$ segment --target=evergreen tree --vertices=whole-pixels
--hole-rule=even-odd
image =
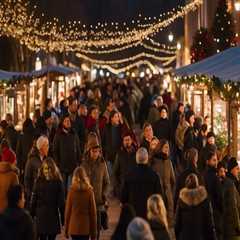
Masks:
[[[212,32],[216,46],[217,52],[219,52],[231,47],[235,45],[234,42],[235,35],[234,30],[234,24],[233,20],[232,15],[228,10],[226,0],[219,0],[218,6],[216,10],[214,22],[213,23]]]
[[[193,44],[191,48],[191,62],[194,63],[204,59],[214,54],[215,52],[215,46],[213,38],[211,33],[205,28],[200,28],[196,33],[193,40]]]

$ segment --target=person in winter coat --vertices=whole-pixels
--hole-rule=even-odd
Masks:
[[[127,240],[154,240],[154,237],[150,227],[147,221],[139,217],[135,217],[130,223],[128,226],[127,231]]]
[[[127,228],[129,224],[133,219],[136,215],[136,214],[132,206],[128,204],[124,204],[121,208],[121,211],[118,223],[113,234],[111,238],[111,240],[127,240],[127,238],[126,234]]]
[[[172,119],[171,117],[172,123],[172,132],[173,136],[175,136],[176,130],[179,124],[181,116],[184,115],[184,104],[181,102],[179,102],[176,109],[172,114]]]
[[[218,171],[218,176],[221,182],[223,189],[224,208],[223,221],[224,231],[224,235],[223,239],[225,240],[238,239],[240,238],[240,197],[238,192],[235,186],[233,181],[227,177],[226,176],[227,168],[225,163],[223,162],[219,162],[217,167]],[[239,172],[238,163],[236,162],[232,165],[233,167],[235,164],[236,170],[234,171]]]
[[[203,185],[203,180],[202,176],[198,170],[197,166],[198,160],[198,153],[197,149],[193,148],[189,149],[185,152],[185,160],[187,164],[187,168],[183,170],[183,171],[178,177],[176,183],[175,195],[174,200],[174,205],[176,210],[177,203],[179,198],[180,191],[185,187],[185,183],[187,178],[190,174],[194,174],[197,175],[199,182],[200,185]]]
[[[109,188],[110,183],[109,176],[106,164],[102,156],[102,153],[99,141],[96,135],[95,136],[95,137],[88,138],[88,140],[86,146],[86,150],[83,157],[82,166],[85,170],[90,181],[91,186],[92,185],[96,203],[97,211],[97,239],[99,239],[101,227],[102,227],[101,218],[101,214],[102,216],[106,212],[107,196]]]
[[[153,194],[157,193],[161,194],[162,192],[160,181],[158,176],[148,165],[149,162],[147,149],[143,148],[139,148],[136,154],[136,158],[137,166],[129,172],[126,176],[124,184],[122,189],[121,200],[122,204],[128,203],[132,205],[136,211],[136,215],[146,219],[147,213],[147,199]]]
[[[7,140],[5,139],[3,139],[1,143],[1,151],[0,160],[6,162],[10,162],[8,163],[16,165],[17,161],[16,160],[16,156],[12,149],[11,149]]]
[[[187,177],[185,187],[180,192],[177,210],[176,215],[176,220],[175,231],[177,240],[203,240],[201,239],[208,240],[217,240],[214,225],[211,204],[208,199],[208,195],[205,187],[199,185],[197,176],[195,174],[191,174]]]
[[[39,137],[36,143],[36,147],[33,147],[32,151],[29,155],[25,168],[24,179],[24,183],[26,194],[27,199],[27,203],[29,203],[31,196],[34,183],[37,177],[38,171],[41,166],[44,159],[48,156],[49,144],[48,138],[46,136],[43,136]]]
[[[196,148],[196,150],[198,146],[197,141],[197,133],[195,129],[194,130],[195,114],[192,110],[190,110],[185,114],[185,118],[188,124],[188,127],[186,131],[185,130],[184,139],[184,149],[182,150],[187,151],[185,150],[192,148]],[[186,167],[185,165],[184,167]]]
[[[150,226],[155,239],[156,240],[170,240],[170,237],[168,231],[168,225],[167,214],[163,199],[162,198],[159,194],[155,194],[148,198],[147,207],[148,211],[147,215]]]
[[[159,108],[160,118],[157,122],[156,121],[153,125],[154,135],[159,139],[165,139],[169,141],[170,141],[171,137],[171,124],[168,118],[168,109],[166,105],[163,105]]]
[[[16,173],[17,169],[14,166],[7,162],[0,162],[0,213],[4,211],[4,210],[7,206],[7,193],[10,187],[19,183],[18,177]]]
[[[113,164],[115,160],[117,152],[120,149],[122,140],[121,141],[122,129],[122,125],[120,121],[119,112],[115,111],[112,111],[110,114],[110,123],[106,125],[103,133],[102,140],[102,144],[105,155],[106,160]]]
[[[133,143],[132,135],[130,131],[127,132],[126,131],[122,137],[123,141],[123,144],[121,148],[118,152],[116,158],[113,168],[113,176],[114,192],[116,193],[117,197],[120,197],[120,195],[123,185],[124,180],[127,173],[136,166],[136,148],[134,144]]]
[[[147,123],[145,123],[143,127],[143,138],[140,145],[148,150],[149,153],[150,144],[154,136],[153,133],[153,129],[151,124]]]
[[[13,118],[12,114],[8,113],[7,115],[6,113],[6,121],[8,125],[7,126],[5,130],[5,137],[8,141],[10,146],[13,150],[15,152],[16,152],[16,148],[18,140],[19,135],[17,131],[14,126]]]
[[[67,238],[70,236],[72,237],[72,240],[89,240],[89,236],[93,240],[95,240],[97,235],[97,215],[96,206],[93,189],[88,178],[86,173],[83,167],[77,167],[74,172],[72,180],[72,185],[68,193],[66,205],[65,210],[65,234]]]
[[[217,151],[217,147],[215,143],[215,134],[212,132],[208,132],[206,139],[207,139],[206,144],[201,150],[199,154],[199,157],[198,168],[200,172],[204,172],[205,171],[207,158],[209,152],[215,152]]]
[[[170,149],[168,141],[163,139],[157,144],[159,145],[151,146],[150,156],[151,160],[151,165],[154,170],[158,175],[160,179],[161,185],[162,186],[163,198],[167,198],[165,200],[166,205],[167,213],[168,224],[169,228],[173,228],[174,222],[174,206],[173,197],[175,186],[175,175],[171,161],[169,158],[170,153]]]
[[[37,233],[40,240],[55,240],[57,234],[61,233],[61,221],[60,217],[63,216],[64,202],[64,189],[61,175],[53,159],[52,158],[48,158],[43,161],[41,168],[39,170],[38,176],[35,182],[31,199],[30,208],[32,217],[35,217],[36,221]]]
[[[200,131],[199,131],[197,139],[198,143],[198,150],[199,152],[204,148],[207,143],[207,142],[208,126],[206,124],[202,124]]]
[[[34,231],[33,222],[31,217],[24,209],[25,199],[23,186],[19,185],[15,185],[10,187],[7,194],[8,203],[8,207],[5,210],[0,216],[0,232],[1,240],[36,240],[36,235]]]
[[[223,195],[221,182],[217,176],[217,164],[218,162],[216,153],[212,152],[209,152],[206,158],[207,168],[206,172],[204,174],[204,180],[206,188],[208,193],[209,199],[211,202],[213,209],[213,213],[216,230],[217,235],[218,239],[222,239],[223,231],[223,227],[222,223],[223,217],[223,212],[224,208],[223,203]]]
[[[85,132],[84,123],[80,117],[78,115],[78,103],[77,99],[73,98],[69,98],[69,106],[68,110],[72,128],[74,129],[78,136],[80,144],[80,148],[82,152],[83,152],[85,140]]]
[[[96,133],[100,140],[100,138],[101,134],[100,136],[99,119],[99,110],[98,106],[94,105],[90,107],[88,117],[87,115],[86,123],[87,133],[94,132]]]
[[[153,99],[151,107],[150,107],[147,121],[151,124],[153,124],[159,120],[160,119],[159,110],[159,109],[163,103],[163,100],[161,96],[157,96],[155,97],[157,98]]]
[[[227,165],[228,169],[227,176],[234,184],[239,194],[240,194],[240,189],[239,172],[239,166],[237,161],[236,158],[233,157],[229,159],[228,166]]]
[[[74,130],[73,131],[71,121],[69,115],[65,115],[61,120],[60,125],[59,123],[59,128],[54,139],[53,149],[54,155],[54,160],[56,161],[57,165],[59,168],[62,175],[65,189],[65,193],[66,193],[71,181],[71,177],[73,172],[76,167],[80,165],[81,161],[81,153],[79,140],[78,136]]]
[[[24,175],[24,171],[26,163],[28,158],[28,154],[29,154],[33,146],[34,142],[36,138],[36,130],[31,119],[29,118],[28,118],[24,121],[23,126],[23,132],[19,137],[17,145],[16,153],[17,157],[17,165],[20,171],[20,176]]]

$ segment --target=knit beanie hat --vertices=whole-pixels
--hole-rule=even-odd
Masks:
[[[95,132],[91,132],[88,134],[86,148],[86,152],[87,152],[91,149],[100,147],[100,145],[98,137],[96,133]]]
[[[208,132],[207,137],[207,139],[213,137],[215,138],[215,134],[212,132]]]
[[[159,108],[159,112],[161,113],[162,110],[165,110],[168,114],[168,106],[165,104],[161,105]]]
[[[229,172],[234,168],[238,166],[238,163],[236,158],[233,157],[229,160],[228,165],[228,170]]]
[[[127,231],[127,240],[154,240],[154,238],[151,230],[149,225],[144,219],[137,217],[133,219],[128,226]]]
[[[191,116],[195,115],[194,111],[190,110],[185,113],[185,118],[188,123],[190,121],[188,120],[192,117]]]

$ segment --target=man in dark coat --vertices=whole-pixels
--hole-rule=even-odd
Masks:
[[[216,231],[218,238],[218,239],[222,239],[223,231],[222,221],[223,219],[223,195],[221,182],[217,176],[217,162],[218,164],[217,156],[215,152],[209,152],[206,158],[207,168],[206,172],[204,174],[204,179],[209,198],[213,208],[213,214],[215,223]]]
[[[168,118],[168,109],[166,105],[163,105],[159,108],[160,118],[157,122],[156,121],[153,125],[154,135],[159,139],[165,139],[169,141],[170,141],[171,135],[171,124]]]
[[[69,106],[68,110],[72,128],[74,129],[78,136],[81,150],[83,153],[84,148],[85,138],[85,128],[83,120],[78,116],[78,103],[77,99],[73,98],[69,98]]]
[[[234,184],[239,194],[240,194],[240,189],[239,172],[239,166],[237,161],[236,158],[230,158],[229,162],[228,163],[228,171],[227,176]]]
[[[122,137],[123,139],[123,144],[121,148],[118,152],[116,158],[113,168],[114,188],[114,190],[118,197],[121,191],[123,184],[125,176],[132,169],[136,166],[136,147],[134,146],[132,136],[130,131],[125,133]]]
[[[162,194],[161,186],[160,181],[158,176],[148,165],[148,151],[144,148],[139,148],[136,154],[136,158],[137,166],[128,173],[125,180],[122,191],[121,198],[121,203],[127,203],[131,204],[134,208],[137,216],[141,217],[146,219],[147,211],[147,201],[149,197],[153,194]]]
[[[54,140],[53,148],[54,158],[62,174],[65,187],[65,189],[66,193],[71,180],[71,176],[75,168],[80,165],[81,161],[81,153],[79,140],[78,136],[74,130],[72,129],[71,122],[69,115],[67,113],[62,119],[55,137]]]
[[[10,188],[8,192],[8,207],[0,216],[0,235],[1,240],[34,240],[36,239],[36,235],[34,231],[33,222],[31,217],[24,209],[23,210],[25,201],[24,196],[24,190],[22,186],[20,185],[15,185]]]
[[[41,166],[42,162],[44,159],[44,158],[48,156],[49,144],[48,138],[46,136],[43,136],[39,137],[36,143],[36,147],[33,148],[31,153],[30,153],[25,167],[24,178],[24,183],[25,189],[27,196],[27,200],[29,204],[29,202],[32,192],[33,185],[37,177],[38,171]]]
[[[6,121],[8,125],[7,126],[5,132],[5,137],[8,141],[10,144],[10,145],[14,152],[16,152],[17,143],[19,135],[14,126],[13,119],[12,115],[8,113],[6,116]]]
[[[197,141],[197,133],[194,128],[195,117],[195,113],[191,110],[190,110],[185,114],[185,118],[189,126],[185,132],[184,137],[184,151],[191,148],[196,148],[196,150],[198,146]]]
[[[223,219],[224,233],[224,240],[228,240],[236,238],[236,239],[239,238],[240,234],[240,196],[235,186],[234,182],[230,178],[226,177],[227,168],[225,163],[222,161],[218,163],[218,176],[222,184],[223,191],[224,207],[224,215]],[[238,175],[239,173],[239,168],[236,159],[229,165],[229,169],[232,169],[237,168],[234,170]]]
[[[199,154],[199,157],[198,168],[200,172],[204,172],[205,171],[207,158],[209,152],[215,152],[217,151],[217,147],[215,143],[215,134],[213,132],[209,132],[207,135],[206,145],[202,148]]]

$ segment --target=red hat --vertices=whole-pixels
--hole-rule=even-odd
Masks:
[[[7,162],[11,164],[16,164],[16,156],[15,154],[10,148],[6,147],[2,149],[1,160],[2,161]]]

